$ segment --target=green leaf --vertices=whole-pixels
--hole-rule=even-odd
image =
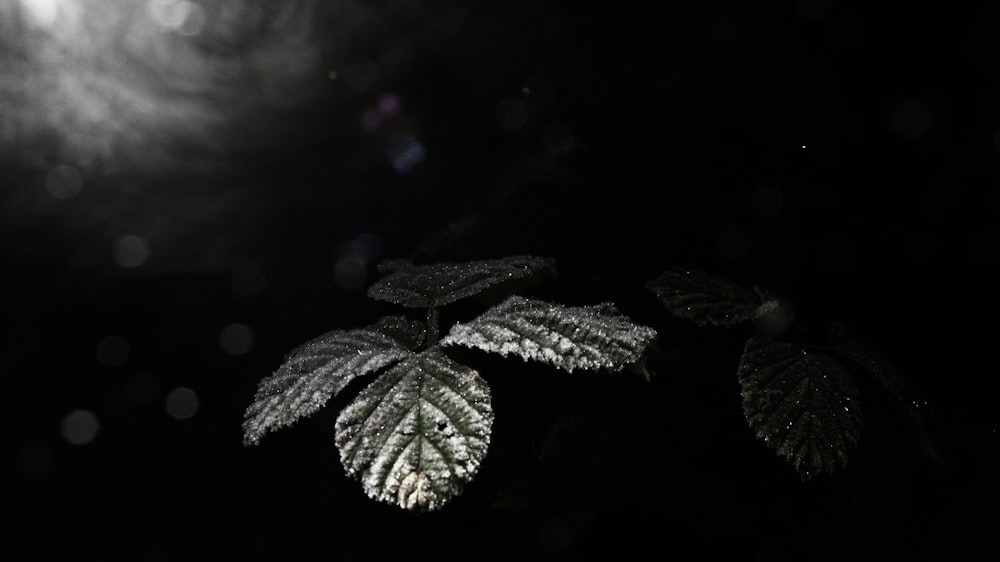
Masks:
[[[513,296],[468,323],[454,324],[448,335],[440,341],[442,345],[461,345],[507,356],[511,354],[518,355],[523,359],[541,361],[568,371],[606,368],[617,371],[639,360],[647,345],[658,337],[654,329],[633,323],[610,304],[581,307],[570,307]]]
[[[692,269],[676,267],[665,271],[649,282],[647,286],[673,315],[692,321],[699,325],[730,326],[759,318],[777,308],[778,304],[775,300],[766,299],[759,291],[751,290],[725,279]]]
[[[524,279],[541,274],[554,272],[554,260],[529,256],[513,256],[499,259],[452,263],[448,262],[418,266],[403,260],[389,260],[379,265],[379,271],[385,275],[369,288],[368,296],[375,299],[415,308],[426,308],[448,304],[477,294],[499,284],[519,279]]]
[[[808,352],[790,344],[767,337],[753,337],[748,340],[740,360],[738,371],[742,392],[744,412],[749,424],[771,449],[791,462],[804,481],[823,473],[830,473],[847,465],[849,450],[855,446],[860,436],[862,416],[857,389],[849,372],[837,361],[826,355]]]
[[[460,493],[477,471],[488,449],[493,418],[490,392],[486,383],[475,371],[448,358],[439,347],[433,347],[400,363],[372,382],[341,412],[336,424],[336,440],[346,472],[359,479],[367,495],[374,499],[416,511],[429,511],[439,509]]]
[[[387,317],[368,328],[333,331],[307,342],[290,353],[276,372],[259,383],[254,400],[246,411],[243,425],[245,445],[257,444],[266,433],[292,424],[300,418],[310,415],[320,408],[333,396],[340,392],[355,378],[378,370],[412,355],[414,350],[422,343],[424,332],[422,324],[409,321],[402,317]]]

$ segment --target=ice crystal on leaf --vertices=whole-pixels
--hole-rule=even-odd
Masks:
[[[862,414],[856,386],[849,372],[836,360],[822,353],[809,353],[791,344],[760,336],[748,339],[740,361],[738,373],[742,391],[744,411],[749,424],[771,449],[790,460],[804,481],[822,473],[830,473],[846,465],[849,451],[858,442],[862,423]]]
[[[768,299],[762,292],[748,289],[728,280],[693,269],[674,267],[663,272],[647,284],[647,288],[651,290],[670,312],[679,317],[690,320],[699,325],[731,326],[759,318],[777,307],[776,301]]]
[[[440,263],[428,265],[414,265],[404,260],[387,261],[380,265],[379,271],[385,275],[369,287],[368,294],[371,298],[415,308],[425,308],[445,305],[477,294],[502,283],[553,272],[554,266],[552,259],[529,256],[514,256],[509,258],[453,263]]]
[[[461,345],[504,355],[514,354],[524,359],[544,362],[566,371],[608,369],[619,370],[638,360],[648,344],[656,339],[657,333],[651,328],[634,324],[609,303],[591,306],[571,307],[513,296],[470,322],[455,324],[448,335],[441,340],[442,345]]]
[[[421,324],[407,321],[404,317],[393,316],[385,318],[369,328],[333,331],[307,342],[290,353],[275,373],[260,382],[253,402],[246,411],[243,427],[246,444],[257,444],[267,431],[291,425],[299,419],[315,412],[357,377],[374,372],[411,355],[421,342],[424,330]]]
[[[341,454],[341,460],[348,473],[360,478],[365,492],[372,498],[415,510],[435,510],[459,494],[465,484],[471,480],[487,452],[493,418],[489,388],[474,370],[451,360],[438,348],[432,348],[398,364],[369,385],[341,412],[336,424],[336,442]]]

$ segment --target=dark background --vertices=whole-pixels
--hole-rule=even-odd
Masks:
[[[0,530],[0,557],[6,560],[186,560],[216,552],[243,559],[385,560],[417,557],[558,560],[651,556],[706,560],[831,560],[868,554],[908,560],[987,560],[998,555],[996,301],[1000,206],[997,176],[1000,117],[1000,11],[988,4],[854,8],[829,1],[729,4],[507,2],[471,7],[461,2],[230,3],[230,11],[205,5],[203,25],[143,39],[142,10],[101,11],[84,1],[75,21],[12,0],[3,4],[0,116],[1,249],[3,502],[9,521]],[[273,372],[291,348],[328,330],[364,326],[397,309],[364,296],[380,259],[402,257],[422,262],[493,258],[514,253],[554,257],[560,276],[533,289],[532,295],[578,306],[607,301],[661,334],[651,383],[627,374],[573,374],[474,353],[477,368],[491,386],[496,419],[489,455],[465,493],[437,513],[413,514],[372,501],[344,474],[333,440],[333,420],[350,397],[337,396],[319,413],[248,448],[242,445],[241,421],[259,380]],[[887,394],[860,378],[866,423],[846,470],[805,483],[747,427],[735,372],[749,328],[700,328],[669,315],[644,284],[674,264],[695,267],[780,294],[794,304],[801,342],[823,344],[829,322],[846,321],[907,376],[927,404],[928,435],[916,434]],[[443,320],[466,319],[480,311],[476,300],[445,310]],[[195,74],[199,62],[215,74]]]

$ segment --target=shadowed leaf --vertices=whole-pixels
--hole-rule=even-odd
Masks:
[[[840,363],[826,355],[806,352],[793,345],[766,337],[753,337],[747,341],[738,369],[746,418],[749,424],[771,449],[791,462],[804,481],[823,473],[831,473],[846,466],[849,451],[855,446],[859,438],[862,424],[862,415],[857,389],[849,373]]]
[[[932,432],[928,425],[933,426],[939,423],[937,414],[927,401],[921,398],[911,381],[904,375],[878,351],[854,334],[853,328],[835,321],[828,330],[828,339],[838,356],[847,362],[856,366],[871,376],[892,398],[896,407],[902,410],[914,432],[922,454],[939,462],[943,461],[938,452]]]
[[[389,260],[379,265],[379,271],[385,275],[369,288],[368,297],[415,308],[426,308],[448,304],[477,294],[502,283],[554,272],[554,260],[529,256],[512,256],[505,258],[454,263],[441,263],[418,266],[404,260]]]
[[[666,270],[646,285],[673,315],[692,321],[699,325],[731,326],[761,317],[777,307],[777,301],[766,299],[760,292],[748,289],[725,279],[692,269],[676,267]]]

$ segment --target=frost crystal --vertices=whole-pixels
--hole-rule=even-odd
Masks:
[[[829,356],[807,352],[787,343],[779,342],[767,337],[753,337],[748,340],[741,358],[738,373],[742,391],[744,411],[749,424],[771,449],[790,460],[804,481],[820,473],[830,473],[846,465],[849,450],[858,442],[862,423],[862,415],[856,387],[850,374],[841,364]]]
[[[368,328],[332,331],[304,344],[290,353],[275,373],[260,382],[253,402],[246,411],[243,425],[245,445],[257,444],[268,431],[291,425],[299,419],[315,412],[357,377],[373,372],[410,356],[423,339],[423,327],[418,323],[412,323],[401,317],[388,317]]]
[[[777,302],[765,299],[759,292],[750,290],[732,282],[697,270],[682,268],[673,268],[665,271],[646,285],[667,308],[673,315],[690,320],[700,325],[730,326],[759,318],[777,309]]]
[[[447,336],[441,340],[441,345],[461,345],[499,354],[503,356],[514,354],[525,360],[537,360],[568,371],[606,368],[617,371],[639,360],[647,345],[658,337],[654,329],[633,323],[610,304],[581,307],[570,307],[514,296],[468,323],[454,325]]]
[[[541,274],[554,274],[554,263],[552,259],[529,256],[513,256],[499,259],[473,261],[458,263],[441,263],[418,266],[403,260],[392,260],[381,263],[378,270],[385,275],[368,289],[368,297],[415,308],[425,308],[444,305],[479,293],[496,285]]]
[[[336,422],[336,440],[346,472],[360,479],[365,492],[372,498],[411,510],[428,511],[437,509],[459,494],[476,473],[489,445],[493,416],[489,388],[475,371],[448,358],[439,347],[433,347],[398,364],[371,383],[341,413]]]

